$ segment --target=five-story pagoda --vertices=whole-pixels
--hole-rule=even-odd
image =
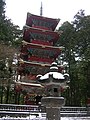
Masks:
[[[56,47],[55,44],[59,38],[60,34],[61,33],[56,32],[55,29],[58,23],[59,23],[59,19],[54,19],[41,16],[30,14],[32,13],[27,13],[26,25],[24,26],[23,31],[23,39],[20,52],[20,55],[18,69],[18,76],[16,81],[16,85],[20,87],[21,87],[22,90],[26,90],[32,96],[33,94],[37,95],[42,94],[42,90],[43,86],[37,82],[37,77],[41,75],[43,75],[48,72],[51,65],[51,63],[53,63],[61,52],[61,47]],[[62,69],[60,66],[59,67],[58,65],[59,71],[60,73]]]

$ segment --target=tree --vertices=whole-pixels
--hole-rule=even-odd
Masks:
[[[5,7],[5,2],[2,0],[0,0],[0,40],[3,36],[3,26],[5,18],[5,9],[4,11]]]
[[[90,30],[90,16],[85,16],[84,11],[85,10],[80,10],[74,17],[74,21],[71,23],[67,22],[63,23],[61,27],[60,26],[59,31],[63,31],[57,44],[59,44],[65,47],[65,50],[63,52],[63,57],[60,56],[61,59],[62,57],[62,61],[64,60],[67,64],[68,62],[68,69],[70,77],[70,90],[67,90],[65,94],[67,98],[67,104],[70,105],[78,106],[79,105],[85,105],[87,97],[90,97],[89,95],[90,89],[90,74],[89,76],[90,70],[90,66],[89,68],[90,60],[90,34],[89,36]]]
[[[70,76],[70,90],[66,90],[68,91],[67,93],[69,94],[66,96],[69,96],[65,99],[67,99],[67,103],[70,105],[76,105],[77,103],[77,97],[76,97],[78,89],[77,88],[78,83],[77,82],[77,69],[76,65],[77,67],[76,58],[75,45],[76,43],[75,38],[76,32],[75,34],[75,29],[71,23],[67,22],[66,22],[58,29],[60,30],[64,31],[63,32],[61,36],[60,35],[60,39],[59,42],[60,40],[60,45],[64,46],[63,56],[62,60],[63,62],[65,61],[68,65],[68,72]],[[78,102],[79,104],[79,101]]]
[[[20,30],[19,26],[13,24],[9,18],[8,20],[6,16],[5,15],[5,4],[6,6],[5,0],[0,0],[0,81],[1,85],[0,83],[1,87],[0,85],[1,90],[0,88],[2,94],[1,94],[0,98],[1,96],[1,103],[8,103],[9,101],[10,94],[9,96],[12,81],[10,80],[12,80],[11,77],[12,79],[11,67],[13,56],[16,53],[18,53],[18,48],[19,50],[18,46],[20,45],[21,41],[22,34],[22,30]],[[2,98],[6,98],[5,100]],[[6,64],[7,59],[8,61]],[[8,63],[8,67],[7,65]],[[7,97],[4,97],[5,96]]]
[[[7,17],[5,15],[5,4],[6,6],[5,0],[0,0],[0,43],[3,43],[9,45],[15,45],[17,43],[17,39],[19,41],[20,40],[21,42],[22,33],[22,29],[21,31],[18,25],[14,25],[9,18],[8,20]]]

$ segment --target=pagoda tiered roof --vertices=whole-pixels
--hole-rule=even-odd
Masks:
[[[59,35],[61,35],[57,32],[51,31],[49,30],[37,29],[33,27],[24,27],[23,37],[23,41],[24,39],[25,41],[37,44],[41,43],[39,44],[45,44],[46,42],[47,45],[51,45],[52,47],[53,43],[55,44],[59,38]]]
[[[58,56],[61,52],[61,48],[59,47],[50,46],[46,46],[42,45],[42,46],[37,44],[29,43],[28,43],[24,41],[23,40],[23,44],[21,48],[21,58],[28,61],[40,62],[41,64],[41,62],[46,63],[52,63]]]
[[[24,71],[25,73],[28,69],[29,73],[34,74],[41,74],[42,72],[42,75],[45,70],[45,72],[49,70],[48,69],[50,66],[50,64],[41,63],[39,62],[40,63],[36,62],[25,61],[21,59],[19,61],[20,68],[19,66],[18,68],[22,73],[24,69],[26,71]]]
[[[20,58],[19,63],[18,72],[21,76],[23,73],[24,77],[25,75],[29,76],[26,78],[28,78],[28,82],[30,82],[30,80],[36,80],[36,76],[40,74],[42,74],[42,75],[48,72],[51,65],[51,64],[40,63],[34,62],[24,61],[21,59]],[[58,70],[60,73],[63,69],[63,67],[59,65],[58,64],[58,68],[59,68]],[[24,83],[26,80],[27,79],[24,79]]]
[[[45,17],[32,14],[28,12],[27,14],[26,25],[31,26],[29,27],[40,28],[46,30],[50,30],[54,31],[56,27],[60,20],[61,19],[57,19],[49,18]]]
[[[42,48],[54,50],[59,50],[60,51],[65,47],[60,46],[62,47],[52,46],[40,44],[31,43],[24,41],[22,41],[22,45],[26,46],[26,44],[29,48],[31,45],[36,47],[37,48]]]

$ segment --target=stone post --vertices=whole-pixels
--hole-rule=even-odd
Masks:
[[[87,116],[90,116],[90,98],[88,98],[87,101]]]
[[[65,101],[63,97],[43,97],[41,100],[42,106],[43,104],[46,108],[46,120],[61,120],[60,112],[60,108],[65,104]]]
[[[90,105],[87,105],[87,116],[90,116]]]

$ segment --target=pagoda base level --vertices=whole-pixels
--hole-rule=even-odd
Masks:
[[[43,97],[41,100],[42,106],[43,104],[46,108],[46,112],[47,116],[46,114],[46,120],[61,120],[60,114],[60,110],[61,108],[65,103],[65,101],[63,97]]]

